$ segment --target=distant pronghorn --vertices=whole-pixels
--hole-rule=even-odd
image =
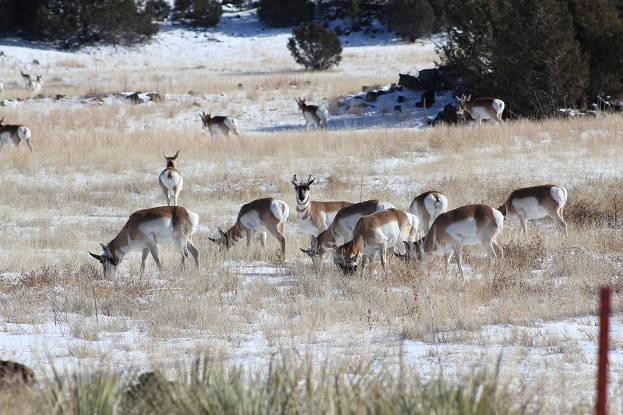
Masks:
[[[384,272],[386,269],[387,249],[397,247],[400,254],[404,255],[406,251],[405,242],[413,242],[418,232],[418,219],[414,214],[391,208],[384,211],[377,212],[360,218],[355,227],[351,241],[336,248],[334,259],[337,265],[341,267],[348,274],[353,274],[360,261],[362,265],[362,273],[366,264],[378,251]]]
[[[457,110],[457,115],[463,115],[465,111],[474,119],[476,123],[480,124],[482,120],[490,120],[495,124],[500,124],[502,121],[502,114],[506,104],[502,100],[495,98],[477,98],[471,101],[471,94],[466,97],[464,94],[461,98],[457,97],[456,98],[459,102],[459,106]]]
[[[203,123],[203,128],[207,128],[212,138],[213,137],[220,133],[224,134],[225,136],[229,135],[230,131],[234,133],[237,137],[239,134],[237,131],[237,120],[232,117],[228,116],[216,116],[212,117],[210,111],[207,115],[204,110],[201,115],[199,113],[201,119]]]
[[[42,76],[37,74],[35,78],[29,74],[26,74],[22,71],[20,71],[23,78],[25,82],[25,86],[27,90],[33,93],[34,96],[40,93],[42,89]]]
[[[310,200],[310,186],[316,180],[310,175],[306,182],[299,182],[295,174],[291,181],[295,188],[297,203],[297,222],[301,232],[311,235],[311,243],[313,244],[316,237],[330,226],[339,210],[344,207],[352,205],[352,202],[338,201],[329,201],[323,202]]]
[[[3,98],[4,96],[4,85],[2,81],[0,79],[0,98]]]
[[[180,206],[163,206],[134,212],[116,237],[106,245],[101,244],[103,251],[102,255],[89,254],[102,264],[105,274],[109,274],[114,272],[127,253],[133,250],[142,250],[141,274],[144,270],[146,258],[150,252],[157,265],[161,270],[157,244],[175,242],[178,249],[181,254],[181,267],[184,266],[185,257],[190,253],[193,257],[197,266],[199,266],[198,251],[192,243],[192,234],[196,231],[199,219],[198,215]]]
[[[517,219],[521,224],[523,232],[527,235],[527,221],[533,219],[537,219],[549,216],[561,226],[567,235],[567,225],[562,216],[564,207],[567,201],[568,196],[567,191],[564,187],[550,184],[517,189],[512,192],[504,204],[498,208],[507,219],[512,220]]]
[[[425,237],[410,245],[410,249],[414,250],[419,259],[425,259],[428,255],[446,253],[446,262],[448,263],[452,253],[454,253],[460,275],[464,278],[462,266],[462,246],[482,244],[491,262],[498,257],[503,257],[503,251],[496,242],[496,238],[503,226],[504,218],[501,212],[487,205],[467,205],[447,212],[440,215],[436,218]]]
[[[159,174],[159,184],[164,194],[168,205],[177,205],[178,196],[183,187],[183,179],[180,173],[177,169],[177,161],[179,153],[179,149],[174,156],[167,156],[163,154],[167,162],[167,167]]]
[[[296,98],[295,99],[299,108],[302,112],[304,116],[306,123],[306,129],[309,129],[309,126],[312,125],[317,129],[318,127],[325,128],[327,127],[328,110],[323,107],[315,105],[310,105],[306,104],[306,99]]]
[[[422,193],[414,198],[409,208],[409,212],[417,217],[419,221],[419,231],[426,234],[436,217],[448,210],[448,201],[446,196],[440,192],[432,190]]]
[[[356,225],[359,219],[363,216],[393,208],[393,205],[375,199],[357,203],[341,208],[337,213],[329,228],[319,234],[315,242],[310,249],[305,249],[301,248],[301,251],[307,254],[315,260],[314,256],[320,256],[320,260],[329,248],[334,245],[340,246],[351,240]]]
[[[212,241],[224,246],[228,249],[241,240],[246,236],[247,242],[247,249],[250,245],[251,239],[256,233],[261,233],[261,245],[265,247],[267,232],[273,236],[279,241],[281,249],[282,257],[285,258],[285,247],[284,226],[289,214],[289,206],[283,201],[271,198],[257,199],[242,206],[238,214],[235,224],[225,232],[218,228],[219,234],[219,238],[208,238]]]
[[[25,141],[32,153],[32,148],[30,143],[31,133],[30,129],[22,125],[2,125],[4,118],[0,119],[0,149],[6,144],[16,146]]]

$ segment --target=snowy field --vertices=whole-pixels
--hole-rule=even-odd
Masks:
[[[166,26],[150,44],[130,48],[93,46],[77,52],[64,52],[6,39],[0,40],[0,78],[6,87],[0,111],[7,123],[21,123],[33,129],[33,154],[24,146],[0,149],[4,172],[0,184],[0,358],[30,365],[40,377],[52,368],[98,367],[139,372],[190,361],[199,353],[215,354],[231,364],[264,371],[270,357],[282,352],[309,353],[317,360],[369,361],[375,367],[411,364],[425,379],[440,374],[457,379],[500,364],[500,376],[537,407],[548,413],[584,412],[592,407],[596,375],[598,285],[615,285],[611,338],[610,394],[613,413],[623,411],[623,323],[620,219],[607,226],[572,227],[566,241],[548,219],[531,225],[529,237],[521,237],[515,224],[504,229],[500,244],[510,257],[495,274],[507,285],[494,289],[484,271],[484,255],[478,246],[466,254],[466,281],[443,273],[441,259],[418,268],[393,261],[389,279],[376,263],[371,274],[348,279],[337,273],[328,259],[319,274],[299,249],[310,243],[297,229],[291,175],[318,177],[312,198],[356,200],[378,197],[406,210],[413,196],[432,187],[449,192],[452,208],[469,203],[499,205],[512,187],[550,182],[564,184],[570,192],[570,202],[601,203],[616,213],[623,158],[620,116],[606,116],[591,120],[508,123],[502,126],[426,128],[417,93],[404,91],[403,111],[393,111],[396,95],[386,95],[372,106],[349,112],[337,107],[373,84],[386,89],[403,73],[415,74],[437,61],[432,40],[407,45],[388,34],[370,38],[353,35],[342,38],[344,62],[326,73],[308,73],[297,67],[285,46],[291,31],[263,28],[252,11],[229,11],[214,30],[191,31],[179,26]],[[162,248],[165,271],[160,275],[149,258],[146,275],[138,277],[139,252],[128,255],[114,279],[105,279],[86,251],[99,252],[99,243],[113,239],[131,212],[164,202],[155,180],[164,165],[162,153],[173,154],[178,148],[185,185],[180,202],[201,217],[195,243],[201,253],[202,266],[177,272],[177,255],[171,246]],[[255,241],[248,253],[242,245],[223,255],[206,239],[234,222],[238,207],[251,199],[270,195],[286,201],[290,207],[287,260],[273,261],[274,239],[264,253]],[[198,111],[237,117],[242,137],[211,138],[202,131]],[[327,131],[308,132],[294,101],[299,96],[332,109]],[[22,85],[19,69],[44,76],[43,97],[31,98]],[[165,102],[130,103],[126,96],[137,91],[162,93]],[[427,113],[430,117],[454,99],[445,93]],[[531,257],[529,267],[512,260]]]

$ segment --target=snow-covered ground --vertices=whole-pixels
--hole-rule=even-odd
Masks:
[[[122,94],[107,94],[103,97],[68,96],[59,100],[52,97],[54,85],[66,86],[78,79],[95,78],[110,71],[129,71],[130,77],[147,72],[169,71],[176,67],[206,67],[206,73],[256,74],[260,76],[277,71],[298,71],[285,46],[291,30],[266,29],[252,11],[229,11],[216,29],[202,31],[191,31],[179,26],[164,26],[162,32],[148,44],[130,48],[112,47],[91,47],[75,52],[58,51],[9,39],[0,40],[0,77],[7,87],[21,85],[20,68],[33,73],[40,71],[47,77],[46,98],[17,101],[5,93],[3,105],[9,108],[34,108],[42,112],[91,105],[130,106]],[[352,336],[346,328],[335,327],[333,332],[314,333],[314,342],[295,346],[301,349],[310,348],[315,356],[346,355],[354,350],[382,362],[396,363],[401,359],[414,365],[424,377],[441,372],[460,375],[483,367],[494,368],[501,355],[502,371],[510,378],[515,372],[518,389],[533,378],[550,383],[543,386],[544,395],[565,389],[565,384],[582,376],[583,398],[590,397],[594,386],[598,326],[596,316],[579,316],[556,322],[532,322],[529,327],[502,324],[486,326],[474,331],[436,333],[440,344],[418,342],[387,336],[384,330],[377,328]],[[16,360],[42,371],[41,362],[70,367],[80,364],[102,365],[97,352],[106,353],[106,365],[148,369],[152,363],[143,348],[146,344],[159,342],[139,331],[133,321],[115,322],[126,328],[113,331],[101,330],[94,334],[95,340],[85,340],[75,336],[76,321],[104,327],[110,317],[100,315],[92,318],[69,314],[44,316],[42,324],[17,324],[4,321],[0,309],[0,359]],[[364,76],[381,69],[388,74],[389,83],[398,81],[398,73],[414,73],[433,64],[429,58],[426,64],[414,63],[433,55],[434,43],[430,41],[407,45],[391,34],[383,34],[371,39],[357,34],[342,38],[345,60],[335,71]],[[417,93],[403,91],[384,95],[377,101],[357,112],[340,109],[329,119],[329,129],[418,128],[424,126],[424,111],[413,106],[421,98]],[[245,134],[261,134],[304,129],[303,120],[292,98],[304,93],[295,86],[281,96],[276,96],[268,103],[255,102],[241,91],[235,99],[245,107],[236,113]],[[229,344],[239,345],[230,354],[233,363],[255,368],[261,367],[269,356],[289,345],[265,339],[259,322],[252,333],[232,333]],[[288,283],[294,277],[282,268],[258,264],[230,264],[243,279],[250,278],[278,286]],[[190,356],[199,344],[219,343],[207,334],[199,331],[159,346],[178,356]],[[198,128],[197,108],[181,111],[164,120],[155,117],[131,124],[133,129],[157,128],[160,123],[176,123],[190,129]],[[611,386],[621,408],[621,393],[616,391],[623,381],[623,350],[618,347],[611,351]],[[166,94],[167,103],[193,101],[206,109],[219,93],[186,94],[173,92]],[[613,345],[623,345],[623,314],[616,314],[612,326]],[[426,112],[430,117],[454,99],[450,93],[437,96],[437,104]],[[342,98],[343,103],[362,101],[365,94],[356,99],[362,85],[354,85],[350,96]],[[0,274],[2,280],[14,280],[20,278],[20,272],[11,270]],[[401,111],[394,111],[398,95],[404,95]],[[571,348],[577,358],[570,361],[564,359]],[[318,97],[317,101],[329,106],[329,97]],[[352,59],[348,57],[370,56],[374,59]],[[221,101],[235,97],[221,95]],[[388,164],[381,164],[378,169],[386,169]],[[119,92],[130,93],[136,89],[123,90]]]

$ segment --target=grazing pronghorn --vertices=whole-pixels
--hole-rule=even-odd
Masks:
[[[306,99],[295,99],[299,108],[302,112],[304,116],[306,123],[306,129],[309,129],[309,126],[312,125],[317,129],[318,127],[325,128],[327,127],[328,110],[323,107],[315,105],[310,105],[306,104]]]
[[[460,102],[457,111],[457,115],[464,115],[465,112],[469,114],[474,119],[476,123],[480,124],[482,120],[490,120],[496,125],[502,123],[502,114],[506,104],[502,100],[495,98],[476,98],[471,101],[471,94],[466,97],[464,94],[461,98],[457,97],[455,98]]]
[[[336,248],[334,260],[346,273],[352,274],[361,260],[362,266],[362,273],[366,264],[378,251],[380,254],[380,260],[384,271],[386,271],[387,248],[398,248],[399,253],[404,255],[406,251],[405,242],[413,242],[417,234],[419,225],[417,216],[397,209],[391,208],[384,211],[377,212],[360,218],[355,227],[351,241]]]
[[[462,246],[482,244],[491,262],[498,257],[503,257],[503,251],[496,242],[496,238],[503,226],[504,218],[501,212],[487,205],[467,205],[447,212],[440,215],[436,218],[425,237],[411,245],[410,249],[415,249],[419,259],[425,259],[428,255],[446,253],[446,262],[449,263],[451,254],[454,253],[460,275],[464,278],[462,266]]]
[[[219,238],[208,238],[212,241],[224,246],[228,249],[241,240],[246,236],[247,240],[247,249],[250,245],[251,239],[255,233],[261,233],[261,245],[265,247],[267,232],[276,238],[280,244],[282,256],[285,260],[285,247],[284,226],[289,214],[289,206],[283,201],[271,198],[261,198],[248,203],[242,206],[238,214],[235,224],[225,232],[218,228],[219,234]]]
[[[163,192],[169,206],[172,205],[177,205],[178,196],[183,187],[183,179],[180,173],[177,169],[177,161],[179,153],[179,149],[174,156],[167,156],[163,154],[167,162],[167,167],[159,174],[159,184]]]
[[[29,91],[36,95],[40,93],[42,89],[42,79],[41,75],[37,75],[33,78],[30,74],[26,74],[20,70],[22,76],[25,82],[25,88]]]
[[[25,141],[32,153],[32,148],[30,143],[31,133],[30,129],[22,125],[2,125],[4,118],[0,119],[0,149],[6,144],[16,146]]]
[[[218,134],[221,133],[228,137],[230,131],[234,133],[237,137],[239,134],[237,131],[237,121],[235,118],[228,116],[216,116],[212,117],[210,111],[207,115],[204,111],[199,115],[203,123],[203,128],[207,128],[209,132],[211,137],[213,137]]]
[[[512,220],[518,219],[521,224],[523,232],[527,235],[527,221],[533,219],[538,219],[549,216],[564,229],[565,234],[567,234],[567,226],[562,216],[564,207],[567,201],[567,191],[564,187],[551,184],[517,189],[512,192],[504,204],[498,208],[507,219]]]
[[[393,208],[393,205],[375,199],[357,203],[344,207],[339,210],[330,226],[324,231],[319,234],[309,250],[301,248],[301,251],[307,254],[315,261],[318,255],[321,263],[323,256],[332,245],[340,246],[351,240],[356,225],[359,219],[363,216]]]
[[[432,190],[422,193],[414,198],[409,208],[409,212],[417,217],[419,221],[419,231],[426,234],[430,228],[436,217],[448,210],[448,201],[446,196],[440,192]]]
[[[310,200],[310,186],[316,180],[310,175],[306,182],[299,182],[295,174],[291,181],[295,188],[297,203],[297,222],[299,227],[302,232],[310,235],[312,246],[316,237],[330,226],[339,210],[344,207],[352,205],[352,202],[338,201],[329,201],[323,202]]]
[[[102,255],[89,254],[102,264],[105,274],[109,274],[114,272],[127,253],[133,250],[142,250],[141,274],[144,270],[146,258],[150,252],[158,267],[162,269],[158,255],[158,244],[175,242],[178,249],[181,254],[181,267],[184,266],[185,257],[190,253],[193,257],[197,266],[199,266],[198,251],[193,244],[191,238],[197,227],[199,219],[198,215],[180,206],[162,206],[134,212],[116,237],[106,245],[101,244],[103,251]]]

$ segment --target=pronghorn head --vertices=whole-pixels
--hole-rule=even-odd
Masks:
[[[115,273],[116,268],[120,262],[105,244],[100,244],[104,252],[100,255],[97,255],[90,252],[88,253],[102,264],[103,268],[104,275],[110,275]]]
[[[422,246],[423,240],[414,242],[408,241],[403,241],[405,248],[405,253],[403,254],[398,253],[394,250],[393,252],[395,256],[402,260],[406,261],[417,260],[422,260]]]
[[[306,106],[306,99],[304,98],[295,98],[295,102],[296,101],[298,106],[300,110],[304,110]]]
[[[341,268],[345,275],[353,275],[355,272],[360,261],[362,255],[360,251],[354,254],[350,248],[352,244],[350,242],[338,247],[334,245],[335,250],[334,257],[334,263]]]
[[[178,149],[174,156],[167,156],[167,155],[163,153],[163,155],[165,158],[167,162],[167,167],[176,168],[176,162],[178,158],[179,152],[179,150]]]
[[[230,249],[234,244],[235,243],[232,238],[228,237],[227,233],[223,232],[219,226],[218,230],[219,234],[219,238],[214,238],[208,237],[209,240],[219,245],[219,247],[225,247],[226,249]]]
[[[22,76],[25,80],[30,81],[30,74],[28,74],[24,73],[20,68],[21,77]]]
[[[298,182],[296,174],[291,180],[294,185],[297,197],[297,203],[306,203],[309,197],[310,185],[316,180],[312,178],[311,174],[306,182]]]
[[[199,114],[203,124],[203,128],[205,128],[209,127],[209,124],[212,119],[211,115],[211,111],[206,114],[205,110],[204,112],[203,110],[201,114]]]
[[[457,109],[457,115],[463,115],[465,110],[466,110],[466,105],[471,99],[471,94],[466,97],[463,93],[462,97],[455,96],[455,98],[459,101],[459,105]]]

